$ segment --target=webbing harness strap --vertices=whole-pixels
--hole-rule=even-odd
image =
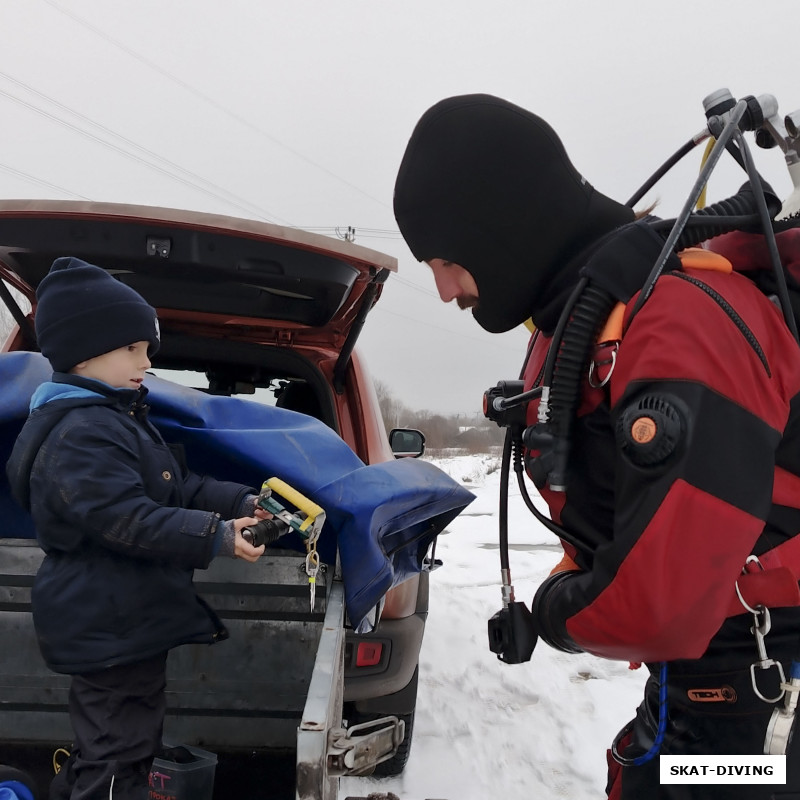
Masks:
[[[746,603],[755,609],[760,606],[767,608],[795,607],[800,605],[800,587],[797,582],[800,578],[800,536],[796,536],[781,545],[759,557],[764,569],[756,571],[745,571],[737,580],[738,589]],[[731,596],[727,617],[737,616],[748,612],[734,589]],[[786,557],[791,559],[791,565],[785,563]],[[787,544],[791,549],[782,550]],[[782,551],[782,555],[778,555],[778,551]]]

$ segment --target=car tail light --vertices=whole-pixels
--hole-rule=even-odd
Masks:
[[[362,641],[358,644],[356,658],[356,667],[363,667],[374,666],[380,663],[383,649],[383,644],[379,642]]]

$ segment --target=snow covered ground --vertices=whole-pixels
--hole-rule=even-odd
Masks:
[[[613,736],[635,714],[645,678],[645,670],[631,671],[626,663],[606,661],[586,654],[566,655],[539,643],[530,662],[519,665],[502,664],[488,648],[487,621],[501,606],[497,521],[500,476],[498,456],[482,455],[436,459],[435,464],[476,493],[476,500],[441,534],[435,555],[445,564],[431,576],[430,612],[421,656],[419,689],[413,744],[408,765],[402,777],[382,780],[351,778],[341,780],[340,797],[392,792],[403,800],[464,800],[597,799],[605,796],[605,751]],[[557,539],[530,515],[513,479],[509,499],[509,530],[511,573],[517,599],[529,603],[539,583],[561,557]],[[545,508],[530,484],[528,488],[540,508]]]

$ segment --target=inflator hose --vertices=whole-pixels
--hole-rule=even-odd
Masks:
[[[550,489],[561,492],[565,486],[567,460],[569,452],[570,431],[580,398],[580,383],[590,350],[617,301],[611,293],[599,287],[587,284],[574,306],[557,350],[549,399],[549,430],[553,437],[554,464],[549,476]]]

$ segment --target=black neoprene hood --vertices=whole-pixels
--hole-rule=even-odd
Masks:
[[[471,273],[479,291],[479,305],[472,311],[477,322],[489,332],[508,331],[531,317],[537,323],[537,312],[550,302],[562,268],[596,239],[633,219],[633,211],[596,191],[572,165],[558,136],[546,122],[534,114],[500,98],[480,93],[449,98],[434,105],[422,116],[412,134],[399,169],[394,192],[394,212],[401,231],[414,256],[422,262],[438,257],[461,265]]]

